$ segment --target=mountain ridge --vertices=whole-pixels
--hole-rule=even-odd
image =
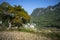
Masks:
[[[42,26],[40,25],[45,26],[52,26],[56,27],[54,26],[60,27],[60,22],[59,24],[60,20],[60,1],[59,3],[53,6],[49,6],[46,8],[37,8],[33,11],[31,15],[32,17],[32,22],[37,23],[35,24]],[[57,23],[58,23],[58,24],[57,25]]]

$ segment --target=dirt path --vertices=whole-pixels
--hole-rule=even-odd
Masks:
[[[38,35],[31,33],[24,32],[14,31],[4,31],[0,32],[0,40],[50,40],[52,39],[39,35]]]

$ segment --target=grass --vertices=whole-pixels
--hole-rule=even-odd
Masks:
[[[43,35],[50,38],[54,40],[60,40],[60,32],[57,33],[53,32],[52,33],[44,34],[46,33],[41,34]]]
[[[19,31],[24,32],[36,33],[38,35],[44,36],[48,38],[51,38],[53,40],[60,40],[60,32],[59,32],[55,30],[59,30],[55,28],[56,29],[52,28],[53,29],[49,28],[51,29],[47,28],[49,29],[40,29],[40,30],[36,32],[35,30],[30,29],[20,28]],[[39,31],[40,31],[40,32],[39,33]]]
[[[35,33],[35,30],[30,28],[18,28],[18,31],[25,32]]]
[[[44,36],[48,38],[51,38],[53,40],[60,40],[60,33],[59,29],[53,28],[52,28],[48,29],[50,28],[44,29],[43,28],[39,30],[35,30],[31,28],[18,28],[17,30],[20,32],[24,32],[29,33],[27,32],[35,34],[39,36],[39,35]],[[13,31],[12,29],[11,31]]]
[[[60,40],[60,30],[58,29],[54,29],[54,27],[52,31],[52,29],[42,29],[40,31],[42,32],[38,32],[38,35],[40,35],[44,36],[48,38],[51,38],[53,40]],[[51,31],[49,32],[48,30],[49,30]],[[58,31],[57,32],[57,30],[58,30]]]

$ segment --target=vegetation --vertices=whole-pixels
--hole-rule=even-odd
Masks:
[[[32,17],[32,19],[31,19],[33,23],[36,23],[39,28],[42,27],[50,27],[54,28],[52,27],[60,28],[60,10],[59,12],[60,8],[60,3],[57,4],[53,6],[50,6],[46,8],[37,8],[33,11],[31,15]]]
[[[4,3],[0,4],[0,21],[2,21],[2,26],[3,24],[2,29],[0,26],[0,40],[60,40],[60,29],[56,29],[59,28],[60,28],[60,3],[58,3],[58,4],[54,6],[50,6],[46,8],[39,8],[35,9],[31,15],[32,16],[30,21],[30,17],[28,14],[20,5],[16,6],[15,4],[15,6],[11,6],[9,3],[3,2]],[[36,29],[37,30],[30,28],[26,28],[22,26],[22,25],[27,23],[31,21],[32,22],[37,24]],[[11,30],[6,30],[9,25],[10,22],[12,25]],[[15,29],[14,28],[15,26],[19,28]],[[22,27],[23,27],[23,28],[22,29]],[[3,30],[3,31],[2,32],[2,30]]]
[[[37,39],[37,40],[60,40],[60,32],[59,31],[56,31],[56,29],[55,30],[49,30],[49,29],[47,30],[47,29],[42,29],[38,31],[37,32],[30,29],[20,28],[19,31],[16,30],[12,30],[12,31],[2,31],[0,32],[0,38],[1,40],[3,39],[3,40],[7,40],[8,39],[10,40],[11,39],[11,40],[18,40],[19,37],[19,40],[22,38],[22,40],[25,40],[26,39],[26,40],[29,39],[29,40],[34,40]],[[48,30],[49,30],[49,31]],[[33,35],[33,36],[32,36]],[[33,39],[32,39],[33,38]]]
[[[25,32],[35,33],[36,31],[36,30],[29,28],[19,28],[18,31]]]
[[[8,3],[7,2],[4,2],[2,4],[0,4],[0,20],[2,20],[4,26],[7,26],[8,27],[9,24],[8,24],[8,20],[12,25],[15,25],[15,26],[22,26],[22,24],[28,23],[30,21],[30,17],[28,14],[19,4],[18,6],[15,5],[15,6],[12,6]],[[8,25],[7,24],[8,24]]]

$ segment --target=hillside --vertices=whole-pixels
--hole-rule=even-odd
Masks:
[[[37,24],[37,26],[42,27],[53,27],[60,28],[60,1],[59,3],[53,6],[49,6],[46,8],[38,8],[34,9],[31,15],[32,16],[31,20],[32,22]]]

